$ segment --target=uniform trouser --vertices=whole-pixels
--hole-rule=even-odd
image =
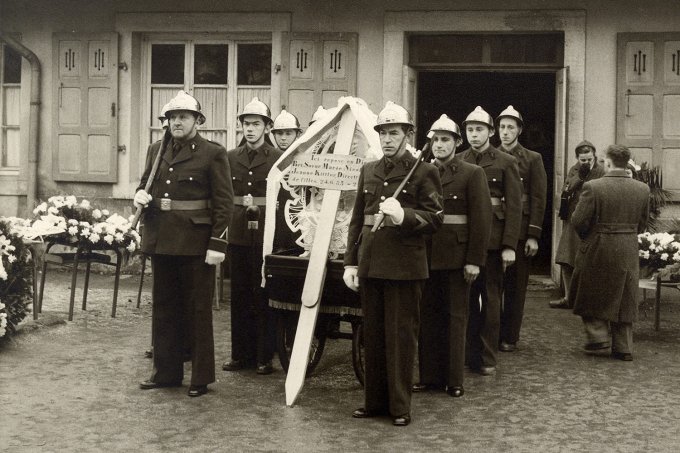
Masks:
[[[185,344],[189,344],[191,349],[192,367],[191,385],[206,385],[215,381],[215,366],[212,315],[212,297],[214,289],[214,276],[215,268],[204,263],[205,256],[152,255],[153,277],[153,296],[152,333],[154,349],[153,360],[154,368],[151,380],[157,383],[180,383],[183,378],[183,358],[185,351]]]
[[[419,304],[422,294],[424,280],[391,280],[366,278],[360,280],[360,292],[363,314],[363,331],[365,366],[365,407],[369,412],[390,414],[395,417],[410,413],[411,393],[413,382],[413,370],[417,345],[419,318]]]
[[[486,266],[481,271],[471,288],[469,301],[470,307],[468,327],[469,351],[469,363],[472,368],[477,368],[481,366],[496,366],[496,353],[498,348],[500,331],[500,315],[503,284],[503,270],[501,254],[501,250],[490,250],[487,255]],[[479,304],[480,296],[482,301],[481,310]]]
[[[516,260],[514,264],[507,268],[504,278],[504,290],[501,315],[501,323],[500,340],[509,343],[517,343],[520,337],[520,332],[522,323],[531,263],[531,257],[527,256],[525,252],[525,245],[526,241],[519,241],[516,250]]]
[[[588,343],[609,343],[609,330],[611,330],[612,348],[612,352],[627,353],[632,353],[633,339],[633,333],[632,323],[619,323],[586,316],[582,317],[586,333]]]
[[[420,332],[418,345],[419,359],[420,383],[439,386],[462,387],[464,383],[464,370],[466,333],[468,318],[468,286],[464,279],[463,269],[430,271],[430,278],[426,281],[421,304]]]
[[[268,304],[268,297],[265,289],[261,287],[261,270],[263,262],[262,253],[262,244],[251,246],[242,246],[229,244],[228,248],[230,264],[231,280],[231,340],[232,348],[231,353],[232,359],[242,361],[248,365],[253,366],[257,363],[262,364],[269,362],[273,356],[275,335],[273,314]]]

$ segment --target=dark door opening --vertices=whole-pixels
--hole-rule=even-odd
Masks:
[[[424,143],[426,134],[430,126],[444,112],[462,127],[463,120],[477,105],[481,106],[495,118],[503,109],[512,104],[523,116],[525,125],[519,140],[522,145],[541,154],[547,175],[547,204],[543,224],[543,233],[539,242],[539,252],[532,262],[532,274],[550,274],[551,256],[553,179],[554,175],[555,94],[556,73],[538,72],[534,73],[520,72],[436,72],[422,71],[418,73],[417,92],[417,142],[419,149]],[[495,146],[499,146],[500,140],[495,135],[490,141]],[[468,148],[463,130],[464,143],[460,150]]]

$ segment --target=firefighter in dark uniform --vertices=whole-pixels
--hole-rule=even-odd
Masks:
[[[503,287],[504,270],[515,262],[515,251],[520,233],[521,221],[521,198],[522,188],[516,159],[492,146],[488,140],[494,133],[494,123],[490,115],[479,106],[467,116],[463,124],[470,147],[458,156],[461,160],[481,166],[485,172],[490,194],[493,214],[492,226],[485,267],[475,281],[471,289],[469,323],[469,348],[468,361],[471,369],[483,375],[490,375],[496,373],[496,354],[499,343],[501,302]]]
[[[299,121],[296,116],[288,112],[284,108],[275,119],[271,130],[278,148],[283,152],[284,152],[295,142],[302,132]]]
[[[348,234],[348,244],[344,259],[345,271],[343,278],[349,288],[360,292],[363,314],[363,334],[365,357],[365,406],[353,412],[353,418],[363,418],[390,414],[396,427],[410,424],[411,393],[419,323],[419,304],[428,269],[425,236],[435,231],[442,224],[441,186],[437,169],[429,163],[420,163],[400,194],[393,198],[395,191],[418,160],[406,149],[407,140],[413,138],[414,126],[408,111],[389,101],[378,116],[375,128],[379,133],[384,157],[377,161],[367,163],[361,168],[356,198]],[[379,211],[386,216],[382,227],[375,232],[371,232]]]
[[[215,381],[214,348],[212,321],[212,300],[215,266],[224,260],[227,244],[225,236],[233,211],[233,193],[226,151],[221,145],[202,138],[196,128],[205,121],[199,103],[191,96],[181,90],[168,104],[166,113],[172,138],[161,159],[149,194],[144,189],[161,143],[155,142],[148,148],[146,167],[134,199],[135,206],[148,206],[144,213],[142,252],[150,256],[154,275],[152,328],[154,369],[150,379],[140,384],[141,389],[175,386],[181,386],[183,378],[183,358],[186,343],[191,347],[192,373],[188,396],[200,396],[207,393],[207,385]],[[184,335],[191,337],[187,343]]]
[[[443,191],[444,222],[441,228],[432,235],[429,249],[430,276],[426,283],[421,306],[421,324],[418,348],[420,381],[412,387],[414,391],[445,389],[451,397],[459,397],[463,395],[466,332],[468,319],[469,287],[479,274],[485,263],[492,219],[491,202],[485,174],[480,167],[454,158],[456,149],[462,142],[459,126],[446,115],[442,115],[432,126],[430,130],[434,135],[431,140],[431,147],[440,175]]]
[[[516,263],[507,269],[504,281],[504,294],[501,314],[500,351],[513,352],[519,339],[529,278],[531,259],[538,251],[546,204],[547,190],[547,178],[541,154],[527,149],[517,141],[524,125],[522,115],[510,105],[497,117],[496,121],[501,141],[501,150],[513,156],[517,160],[522,186],[522,220],[519,239],[516,250]]]
[[[234,212],[228,234],[231,281],[231,360],[222,365],[225,371],[234,371],[246,368],[256,368],[258,374],[272,374],[272,358],[274,350],[274,336],[273,315],[269,307],[266,291],[261,287],[263,256],[263,239],[267,176],[271,168],[283,152],[268,144],[265,139],[272,125],[271,113],[268,106],[255,97],[244,108],[238,119],[243,128],[244,143],[228,152],[234,195]]]

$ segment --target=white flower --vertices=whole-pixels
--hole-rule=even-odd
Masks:
[[[47,209],[47,211],[49,214],[56,215],[59,213],[58,209],[56,207],[52,206]]]
[[[68,219],[67,223],[70,225],[75,225],[77,226],[79,222],[77,220],[73,219]]]
[[[96,209],[92,211],[92,216],[96,219],[100,219],[102,216],[102,212],[98,209]]]
[[[649,259],[650,255],[651,254],[647,251],[640,251],[640,256],[644,259]]]
[[[8,259],[7,257],[9,263],[14,263],[17,259],[15,255],[10,254],[9,256],[8,254]]]
[[[33,211],[33,212],[35,215],[46,212],[47,210],[47,203],[43,202],[44,203],[40,203]]]
[[[85,228],[89,228],[91,226],[89,222],[85,221],[82,221],[81,220],[80,225]]]
[[[104,209],[101,211],[104,216],[108,216],[110,214],[108,210],[106,209]]]
[[[104,241],[108,243],[108,244],[112,244],[114,239],[114,237],[112,235],[108,234],[104,236]]]
[[[92,228],[92,231],[97,234],[102,234],[103,230],[103,226],[101,223],[97,223],[99,224],[95,224]]]
[[[78,230],[77,226],[72,226],[68,228],[68,233],[72,236],[73,236],[77,235],[78,231]]]
[[[134,242],[132,242],[126,247],[129,252],[134,252],[136,248],[136,243]]]
[[[663,253],[660,255],[660,259],[663,261],[667,261],[669,257],[668,253]]]
[[[100,236],[96,233],[91,233],[93,234],[89,235],[88,239],[94,244],[100,241]]]
[[[86,228],[85,228],[81,231],[81,235],[85,237],[89,237],[90,235],[90,230]]]
[[[115,237],[116,242],[118,242],[120,243],[124,241],[124,235],[121,233],[115,233],[114,237]]]
[[[89,201],[85,199],[81,200],[80,206],[85,209],[90,209],[91,205]]]

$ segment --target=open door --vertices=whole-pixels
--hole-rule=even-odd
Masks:
[[[411,113],[414,124],[417,124],[417,106],[416,102],[417,90],[417,71],[408,65],[404,65],[403,68],[402,91],[402,98],[401,102],[403,107],[407,109]],[[387,99],[384,101],[388,101],[391,99]],[[396,102],[398,101],[394,100],[392,101]]]
[[[568,167],[567,119],[568,115],[568,67],[560,69],[556,74],[555,125],[554,179],[553,207],[559,207],[561,191]],[[558,209],[553,209],[552,215],[553,219],[552,247],[551,260],[551,277],[556,283],[560,284],[561,280],[561,270],[559,265],[555,264],[555,256],[562,230],[562,221],[557,217]]]

